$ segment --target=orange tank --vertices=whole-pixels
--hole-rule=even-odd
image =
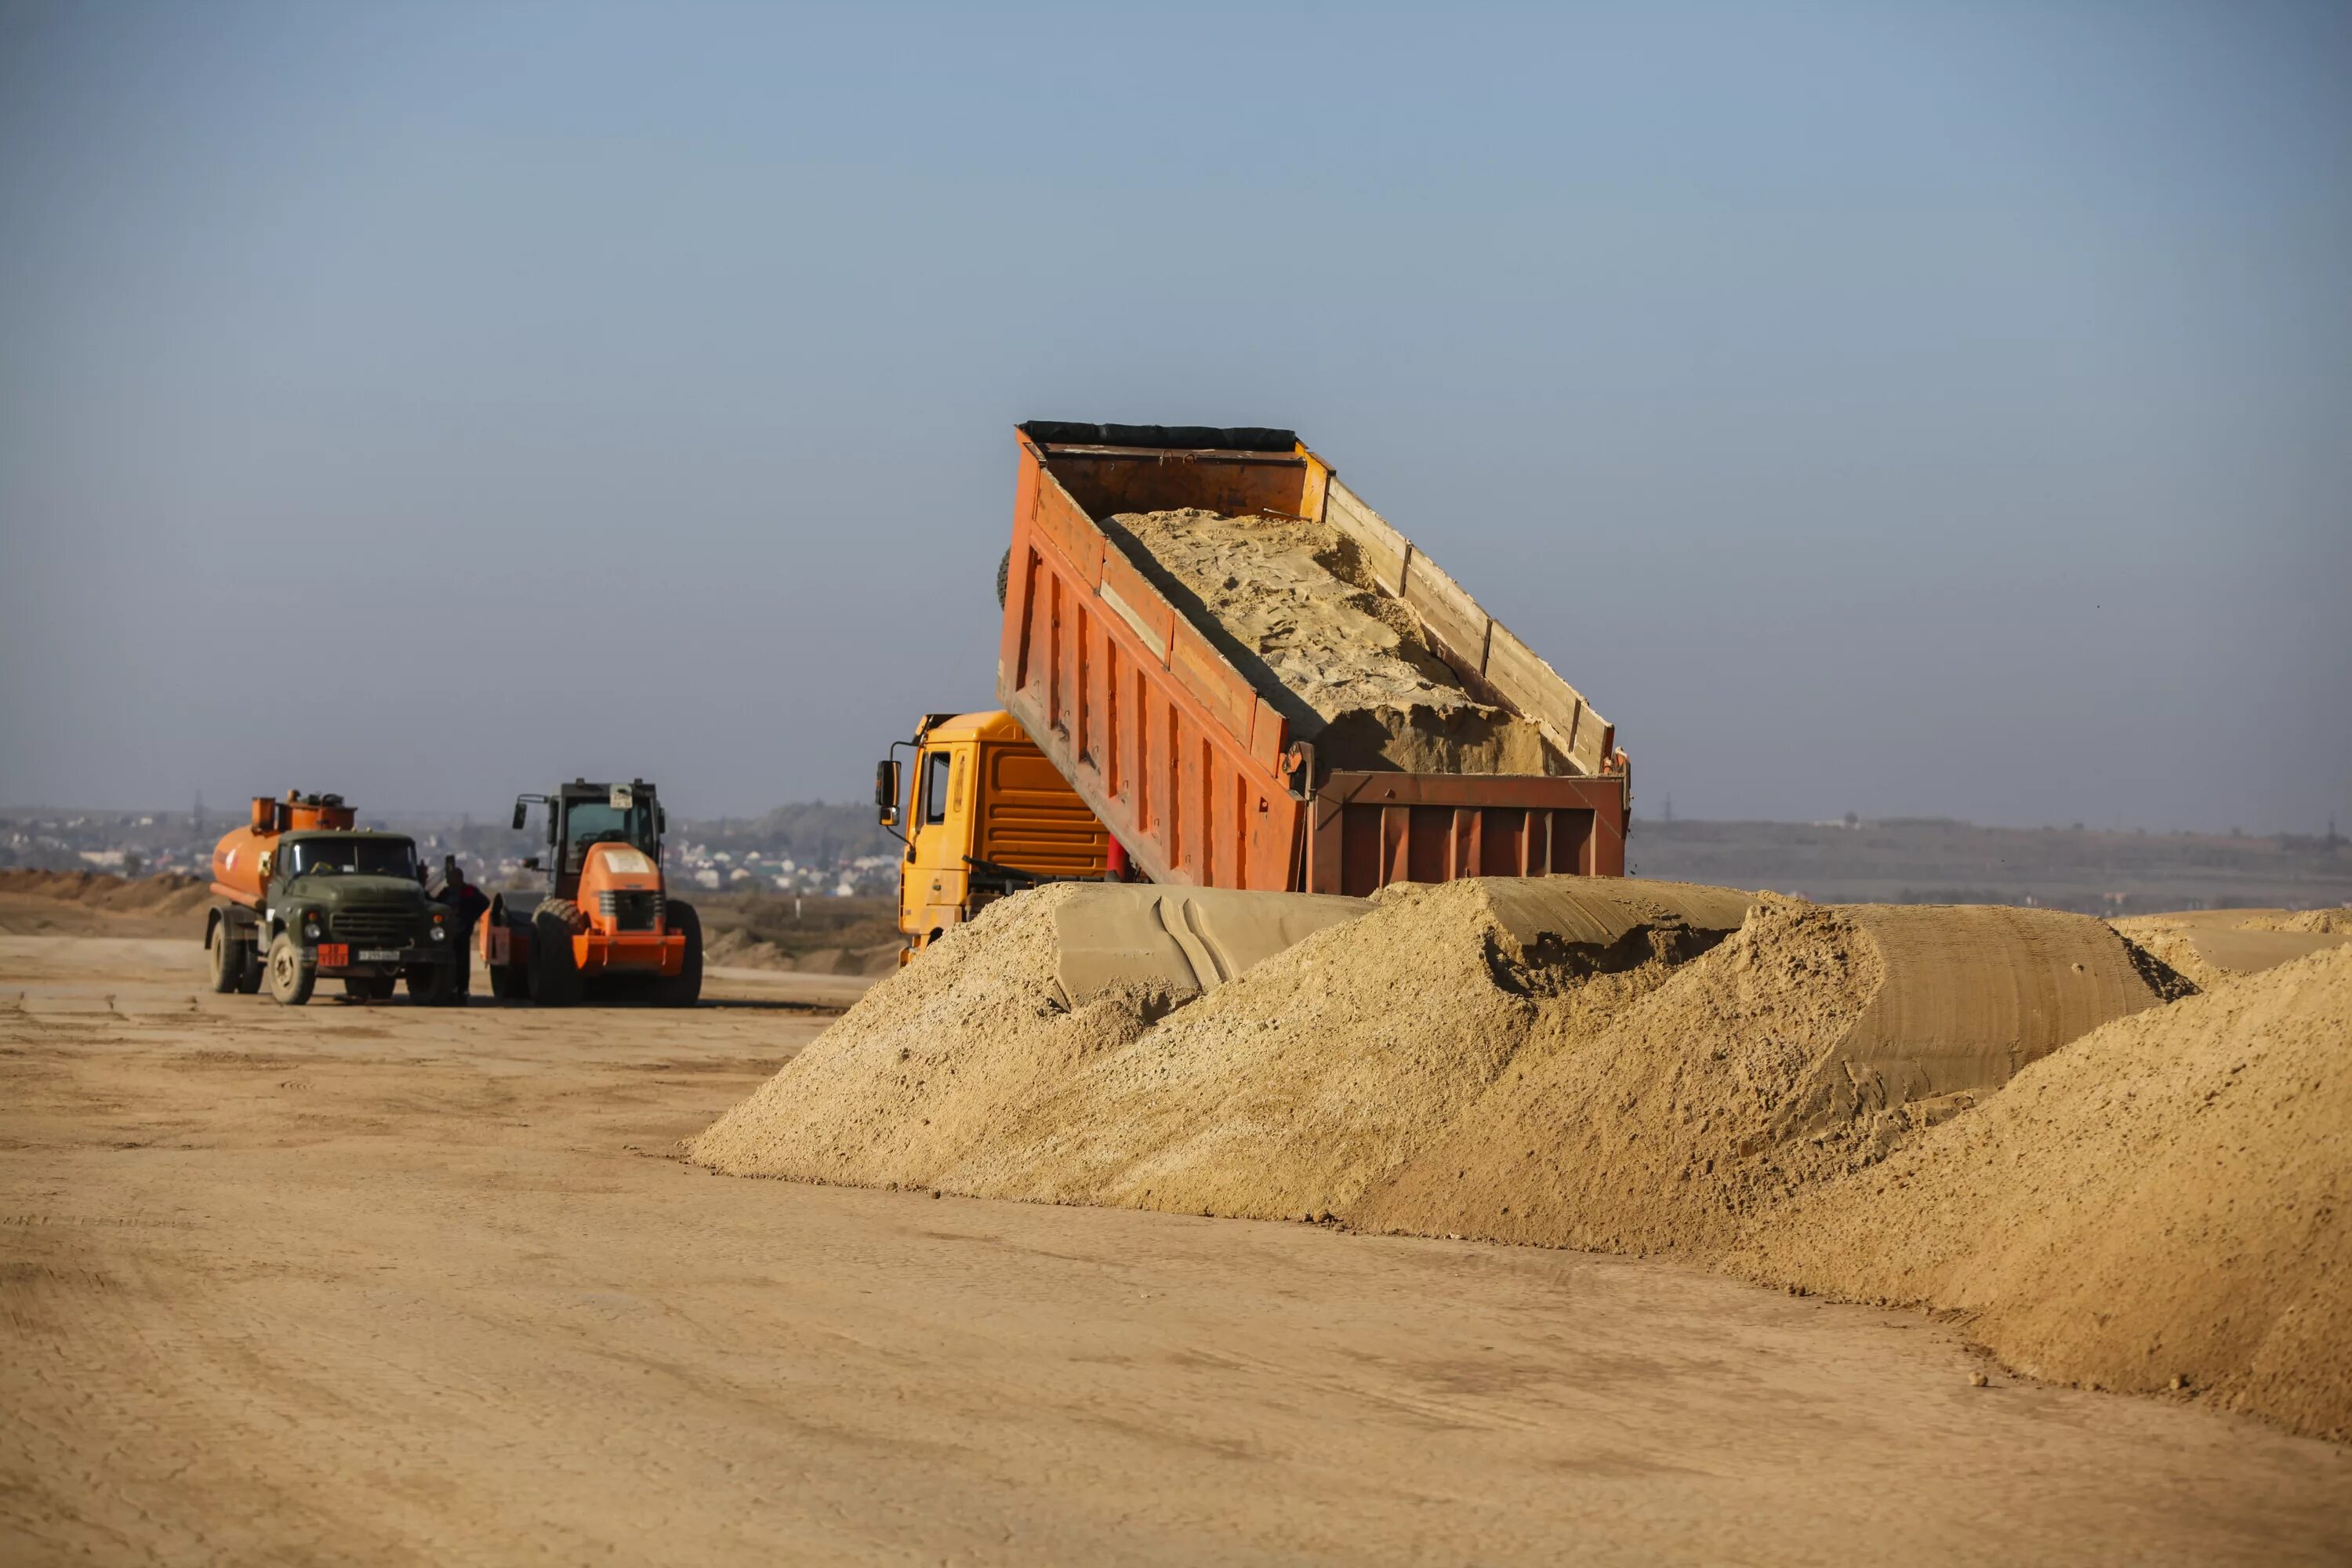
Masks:
[[[223,836],[212,854],[213,892],[222,897],[250,905],[260,902],[267,878],[262,862],[278,837],[289,831],[348,830],[355,826],[355,811],[338,795],[307,795],[290,789],[282,799],[252,797],[249,823]]]

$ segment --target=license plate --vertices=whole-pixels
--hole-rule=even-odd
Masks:
[[[357,962],[364,963],[392,963],[400,962],[404,956],[402,950],[360,950],[355,956]]]

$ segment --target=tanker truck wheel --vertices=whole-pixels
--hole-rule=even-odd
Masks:
[[[293,1006],[302,1005],[310,999],[316,981],[315,970],[301,963],[299,949],[289,934],[281,931],[271,942],[267,964],[268,981],[271,996],[281,1005]]]
[[[456,998],[457,967],[449,963],[411,965],[407,971],[405,982],[410,1002],[415,1005],[436,1006],[447,1005]],[[385,984],[388,995],[392,983],[388,977]]]
[[[587,922],[575,902],[568,900],[551,899],[541,902],[532,917],[532,953],[527,974],[531,1001],[541,1006],[575,1005],[582,998],[583,987],[572,943],[572,936],[586,929]]]
[[[342,983],[345,994],[352,999],[365,1001],[389,1000],[394,994],[395,981],[394,976],[347,976]]]
[[[227,994],[236,992],[242,984],[247,965],[245,944],[235,938],[233,926],[225,919],[217,924],[212,934],[208,958],[208,969],[211,989],[215,994]]]
[[[704,941],[698,915],[691,904],[671,900],[666,906],[666,919],[672,929],[681,931],[686,938],[686,955],[679,973],[658,981],[657,999],[663,1005],[690,1007],[698,1004],[703,978],[704,958]]]
[[[241,994],[252,995],[260,994],[266,979],[266,963],[258,944],[251,939],[240,939],[237,944],[242,970],[236,990]]]

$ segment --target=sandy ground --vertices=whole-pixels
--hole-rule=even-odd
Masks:
[[[0,1562],[2341,1562],[2352,1555],[2352,1451],[2189,1407],[1969,1377],[1985,1365],[1927,1318],[1789,1298],[1667,1264],[1117,1210],[1043,1207],[710,1177],[667,1153],[772,1073],[824,1024],[772,984],[720,977],[704,1010],[432,1011],[198,996],[191,942],[0,937]]]

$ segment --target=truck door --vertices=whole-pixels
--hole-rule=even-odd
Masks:
[[[910,816],[910,859],[901,910],[902,928],[921,946],[933,933],[963,920],[971,832],[972,746],[967,743],[927,747],[918,754]]]

